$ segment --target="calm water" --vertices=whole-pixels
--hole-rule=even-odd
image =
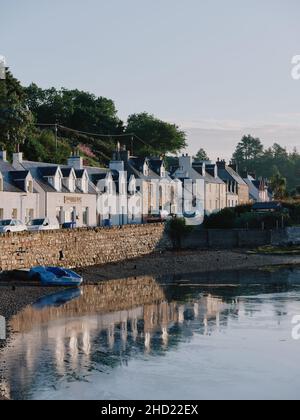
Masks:
[[[90,286],[56,295],[26,309],[12,320],[12,327],[19,332],[15,337],[10,348],[5,351],[0,362],[6,361],[7,371],[6,379],[1,385],[13,399],[237,399],[300,399],[300,341],[292,340],[292,318],[300,312],[300,271],[284,270],[272,273],[252,272],[204,276],[185,276],[181,278],[167,278],[158,280],[150,277],[108,282],[98,286]]]

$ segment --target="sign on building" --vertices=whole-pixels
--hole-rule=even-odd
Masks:
[[[6,319],[2,316],[0,316],[0,340],[6,340]]]
[[[67,204],[80,204],[82,203],[82,199],[81,197],[77,197],[69,196],[71,197],[65,196],[64,199],[64,203]]]
[[[0,55],[0,79],[3,80],[6,78],[6,61],[4,56]]]

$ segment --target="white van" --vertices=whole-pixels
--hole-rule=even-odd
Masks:
[[[60,227],[58,222],[56,221],[50,221],[50,219],[46,218],[42,218],[38,219],[32,219],[27,225],[28,231],[32,232],[39,231],[54,230],[58,230]]]

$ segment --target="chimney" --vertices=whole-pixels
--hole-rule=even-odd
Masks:
[[[0,151],[0,160],[6,162],[7,162],[7,152],[3,150],[4,151]]]
[[[69,167],[73,167],[75,170],[79,170],[83,169],[83,159],[80,155],[72,154],[74,155],[70,156],[67,162],[67,164]]]
[[[21,152],[17,152],[19,153],[14,153],[13,156],[13,166],[16,167],[21,164],[22,164],[23,160],[23,153]]]
[[[179,157],[179,165],[182,169],[185,172],[189,175],[191,171],[192,167],[192,157],[187,155],[186,156],[182,155],[184,156]]]
[[[217,164],[218,170],[219,168],[221,169],[225,169],[226,165],[226,161],[224,160],[219,160],[218,158]]]
[[[110,160],[109,166],[110,170],[116,171],[119,172],[123,172],[124,170],[124,162],[121,160],[112,160],[111,162]]]
[[[129,161],[130,157],[130,151],[126,150],[126,147],[124,147],[120,152],[120,160],[126,163]]]

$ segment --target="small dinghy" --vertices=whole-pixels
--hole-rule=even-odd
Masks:
[[[42,285],[47,286],[62,286],[66,287],[73,286],[79,286],[83,283],[83,278],[79,275],[73,271],[68,269],[57,267],[35,267],[30,270],[29,276],[32,278],[35,278],[41,281]]]

